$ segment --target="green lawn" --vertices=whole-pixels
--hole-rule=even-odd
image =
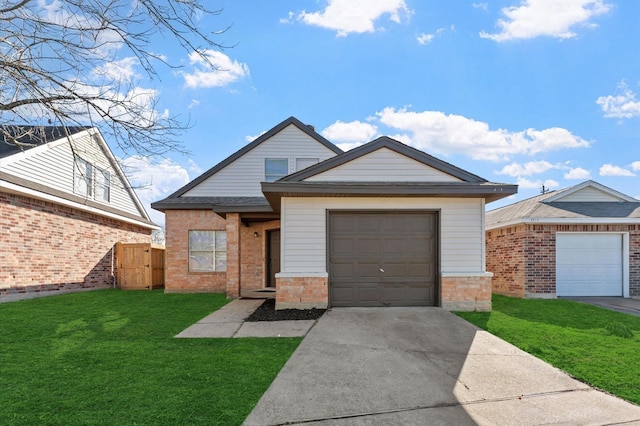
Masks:
[[[165,294],[161,291],[134,291],[105,290],[71,294],[0,304],[0,425],[140,425],[241,424],[300,342],[302,338],[222,339],[173,339],[174,335],[226,303],[225,296],[210,294]]]
[[[593,306],[566,300],[525,300],[494,295],[492,313],[458,312],[457,315],[559,368],[578,379],[640,405],[640,317],[614,312]]]

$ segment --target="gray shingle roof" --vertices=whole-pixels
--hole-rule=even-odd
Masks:
[[[270,205],[264,197],[179,197],[177,198],[168,198],[151,204],[151,207],[159,211],[187,209],[190,210],[212,210],[219,213],[240,212],[272,212]]]
[[[66,137],[65,127],[59,126],[2,126],[2,130],[0,133],[0,158],[4,158],[17,153],[23,151]],[[77,126],[71,126],[66,128],[67,132],[71,135],[86,130],[91,127]],[[21,144],[17,145],[8,140],[5,133],[16,136],[21,133],[23,135],[16,139]]]
[[[640,200],[636,202],[623,201],[615,202],[580,202],[544,201],[551,198],[555,198],[563,192],[571,190],[574,186],[558,191],[554,191],[536,196],[486,213],[485,223],[488,228],[496,228],[502,224],[513,223],[520,220],[537,219],[574,219],[578,220],[591,219],[622,219],[626,218],[633,219],[640,219]]]

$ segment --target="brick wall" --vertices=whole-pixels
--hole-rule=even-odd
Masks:
[[[557,232],[629,232],[629,288],[631,297],[640,297],[640,226],[619,224],[609,225],[542,225],[529,224],[487,231],[486,236],[487,270],[494,273],[493,292],[518,297],[555,297],[556,289],[556,254],[555,245]]]
[[[276,281],[276,309],[295,309],[326,308],[328,305],[328,277],[324,276],[277,276]]]
[[[490,273],[474,275],[443,274],[441,278],[441,307],[448,310],[467,311],[491,311],[492,277]]]
[[[280,220],[274,221],[253,223],[249,226],[241,226],[241,244],[242,250],[240,262],[241,262],[241,275],[240,284],[241,290],[254,290],[264,288],[267,284],[267,270],[265,266],[267,257],[267,230],[280,229]]]
[[[226,230],[226,220],[209,210],[166,210],[165,215],[165,292],[215,292],[224,293],[226,289],[226,272],[189,272],[189,230]]]
[[[112,286],[115,266],[112,256],[116,242],[139,243],[151,243],[151,230],[127,223],[47,202],[8,193],[0,193],[0,295],[10,293],[81,288],[102,288]]]
[[[524,224],[519,226],[504,228],[486,232],[486,270],[494,274],[492,281],[493,292],[514,297],[525,297],[524,288],[525,264],[524,250],[526,233]]]

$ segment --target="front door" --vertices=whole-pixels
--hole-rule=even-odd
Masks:
[[[280,230],[280,229],[267,231],[267,287],[275,287],[276,285],[275,275],[280,271]]]

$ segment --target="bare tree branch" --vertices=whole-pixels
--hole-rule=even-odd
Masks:
[[[169,115],[158,110],[158,92],[148,84],[158,78],[159,67],[179,67],[179,58],[167,58],[153,48],[159,36],[168,43],[174,43],[188,54],[196,53],[211,66],[210,60],[204,53],[208,49],[220,50],[227,47],[213,40],[226,30],[207,32],[202,29],[202,20],[209,16],[219,16],[220,10],[209,10],[198,0],[60,0],[44,4],[27,0],[0,0],[0,125],[0,134],[6,143],[18,143],[12,132],[25,125],[95,126],[125,154],[160,155],[172,150],[185,151],[177,137],[191,124],[180,115]],[[143,70],[143,76],[131,71],[137,68]]]

